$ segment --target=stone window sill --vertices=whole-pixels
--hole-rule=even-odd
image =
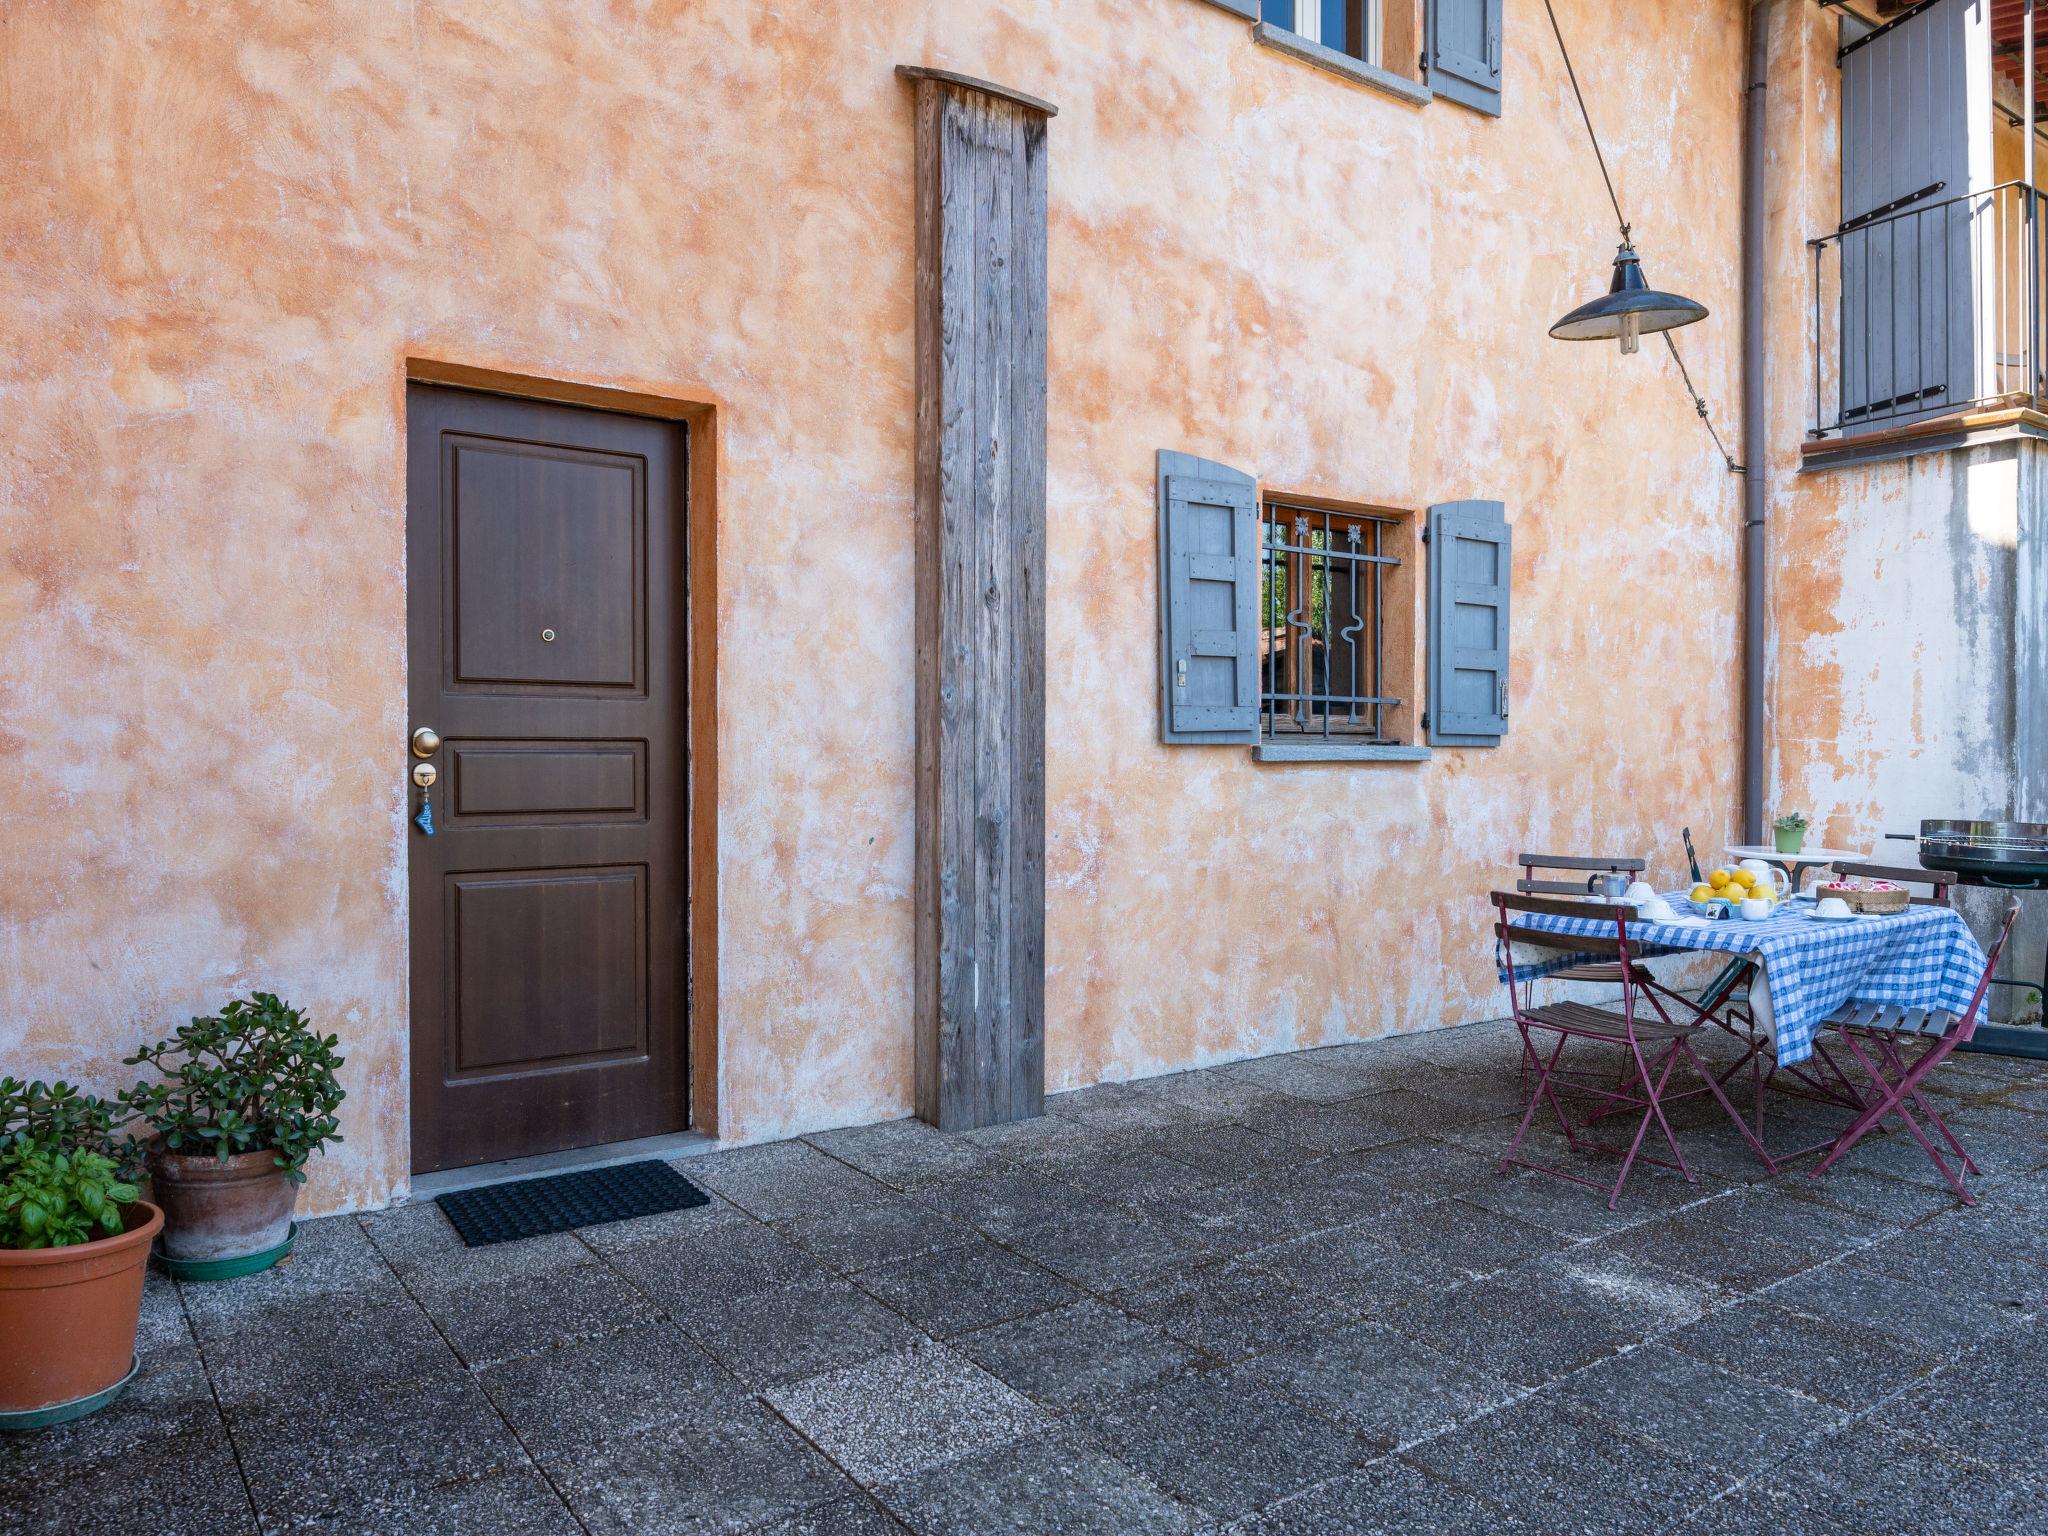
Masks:
[[[1347,80],[1380,92],[1410,105],[1423,106],[1433,100],[1433,92],[1425,86],[1384,69],[1366,63],[1260,20],[1252,29],[1255,42]]]
[[[1229,12],[1243,19],[1257,23],[1260,18],[1260,8],[1256,0],[1206,0],[1207,3]]]
[[[1298,742],[1264,741],[1254,744],[1253,759],[1259,762],[1418,762],[1430,760],[1433,751],[1427,746],[1330,742],[1317,740]]]

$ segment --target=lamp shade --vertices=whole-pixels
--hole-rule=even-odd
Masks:
[[[1616,254],[1608,293],[1567,313],[1548,330],[1551,337],[1566,340],[1619,339],[1623,353],[1636,352],[1639,335],[1672,329],[1704,319],[1709,312],[1703,305],[1683,296],[1650,288],[1642,272],[1639,259],[1631,244],[1623,243]]]

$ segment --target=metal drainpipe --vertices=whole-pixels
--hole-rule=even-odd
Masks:
[[[1754,844],[1764,842],[1765,751],[1764,746],[1767,625],[1765,576],[1767,495],[1767,418],[1765,326],[1766,215],[1765,182],[1766,79],[1771,0],[1753,0],[1748,11],[1741,230],[1742,344],[1743,568],[1743,775],[1742,790],[1744,841]]]

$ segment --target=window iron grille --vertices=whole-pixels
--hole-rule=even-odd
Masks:
[[[1391,743],[1391,714],[1403,701],[1385,692],[1385,601],[1387,573],[1402,562],[1388,552],[1395,520],[1269,500],[1261,508],[1261,587],[1260,602],[1261,735],[1268,739],[1314,736],[1368,743]]]

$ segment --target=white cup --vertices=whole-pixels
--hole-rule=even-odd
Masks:
[[[1638,907],[1638,913],[1641,918],[1648,921],[1671,921],[1676,919],[1677,913],[1668,901],[1660,895],[1652,894],[1648,899],[1641,902]]]
[[[1846,918],[1853,914],[1844,898],[1830,896],[1820,899],[1816,904],[1816,915],[1827,918]]]
[[[1628,886],[1623,899],[1633,904],[1640,905],[1656,898],[1658,894],[1653,886],[1642,880],[1635,880]]]
[[[1765,921],[1771,916],[1774,909],[1774,902],[1765,898],[1751,897],[1743,900],[1740,905],[1740,915],[1745,921],[1758,922]]]

